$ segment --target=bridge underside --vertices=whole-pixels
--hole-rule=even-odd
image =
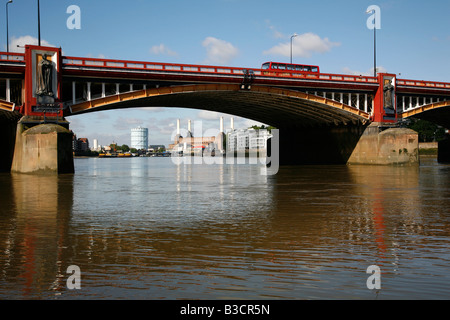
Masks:
[[[287,127],[298,128],[302,127],[306,128],[345,125],[351,123],[357,124],[368,121],[369,117],[367,113],[335,101],[296,91],[254,86],[249,90],[241,90],[240,85],[196,85],[192,86],[185,86],[143,90],[106,97],[72,106],[72,113],[67,115],[115,109],[143,107],[170,107],[200,109],[225,113],[254,120],[280,128]]]
[[[404,119],[412,117],[432,122],[447,129],[450,128],[450,101],[445,101],[443,102],[435,103],[420,107],[410,111],[404,112],[401,117]]]
[[[293,164],[346,163],[369,121],[369,114],[336,101],[296,91],[258,86],[254,86],[249,90],[242,90],[241,85],[196,85],[190,86],[170,87],[137,91],[102,98],[72,106],[72,115],[105,110],[144,107],[166,107],[189,108],[214,111],[242,117],[268,124],[280,129],[280,164]]]
[[[17,125],[18,121],[22,118],[22,114],[15,112],[7,111],[0,108],[0,135],[2,138],[2,151],[0,155],[0,172],[9,172],[11,167],[12,162],[14,153],[15,141]]]

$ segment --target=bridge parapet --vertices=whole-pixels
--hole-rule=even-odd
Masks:
[[[242,68],[222,66],[200,65],[166,63],[65,56],[59,54],[57,76],[58,80],[57,92],[61,94],[59,99],[65,108],[85,102],[120,94],[153,88],[205,83],[241,84],[248,71],[252,73],[252,85],[286,88],[326,98],[372,114],[372,120],[378,122],[394,122],[413,109],[420,113],[423,107],[450,100],[450,83],[419,80],[398,79],[396,75],[380,74],[376,77],[356,75],[328,74],[324,73],[310,74],[302,72],[281,70],[270,70],[254,68]],[[29,97],[33,95],[31,87],[33,83],[25,79],[32,77],[33,67],[27,67],[33,63],[33,56],[21,53],[4,53],[0,54],[0,100],[15,103],[15,108],[25,114],[33,114],[33,102]],[[385,98],[384,81],[391,80],[394,88],[393,112],[384,106]],[[13,80],[23,83],[14,83],[16,93],[24,90],[27,101],[21,101],[21,95],[11,96]],[[61,49],[32,46],[30,50],[53,51]]]

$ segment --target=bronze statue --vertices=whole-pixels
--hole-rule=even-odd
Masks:
[[[394,87],[392,84],[392,80],[385,80],[384,93],[384,107],[387,109],[394,109],[393,102],[394,101],[393,97],[394,91]]]
[[[39,96],[49,96],[54,97],[53,88],[53,63],[47,60],[47,56],[48,55],[44,54],[41,61],[39,62],[37,70],[36,94]]]

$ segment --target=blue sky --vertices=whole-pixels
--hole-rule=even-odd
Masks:
[[[370,5],[378,5],[381,9],[381,30],[377,31],[378,65],[381,70],[402,75],[399,78],[450,81],[450,23],[447,18],[450,11],[450,2],[441,0],[419,1],[393,0],[375,1],[355,0],[333,1],[329,0],[301,1],[280,0],[276,1],[252,0],[193,0],[189,1],[171,0],[160,1],[144,0],[41,0],[41,43],[62,47],[64,55],[98,57],[117,59],[195,64],[209,64],[258,68],[265,61],[289,61],[290,36],[295,33],[299,35],[294,41],[293,62],[319,65],[323,73],[346,73],[371,74],[373,66],[373,32],[366,27],[366,22],[369,17],[365,12]],[[202,120],[204,128],[219,128],[219,114],[187,109],[146,108],[109,111],[70,117],[71,128],[79,137],[96,138],[103,145],[116,141],[120,144],[130,144],[130,129],[139,125],[149,128],[150,144],[169,144],[177,118],[181,119],[182,127],[187,127],[187,120]],[[9,7],[9,28],[10,50],[17,49],[17,44],[31,43],[37,39],[37,0],[15,0]],[[81,8],[81,30],[68,30],[66,23],[70,15],[66,11],[71,4]],[[0,47],[6,50],[5,10],[0,8]],[[246,127],[253,122],[235,117],[235,127]],[[225,127],[229,126],[230,115],[224,115]]]

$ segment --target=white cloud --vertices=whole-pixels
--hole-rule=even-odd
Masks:
[[[17,52],[24,53],[25,51],[25,45],[38,45],[38,39],[32,36],[28,35],[24,36],[22,36],[18,38],[14,37],[11,39],[9,47],[11,52]],[[48,41],[41,39],[41,45],[44,46],[52,47],[56,47],[56,46],[49,43]]]
[[[270,20],[267,20],[265,21],[268,27],[272,34],[272,37],[276,39],[280,39],[285,38],[285,35],[277,30],[275,26],[273,26]]]
[[[238,55],[239,50],[230,43],[213,37],[207,37],[202,43],[203,47],[205,47],[207,51],[207,57],[204,63],[211,64],[218,64],[223,65],[228,63]]]
[[[342,72],[345,74],[355,75],[368,76],[373,76],[374,74],[374,69],[373,67],[367,71],[364,72],[356,70],[353,70],[347,67],[343,67]],[[380,73],[387,73],[387,69],[386,68],[382,66],[378,66],[377,68],[377,72]]]
[[[173,56],[177,56],[178,54],[170,49],[165,45],[163,44],[159,44],[161,45],[156,45],[151,48],[150,49],[150,53],[156,55],[164,55]]]
[[[105,55],[101,53],[100,54],[94,55],[90,53],[86,55],[88,56],[86,57],[93,58],[103,59],[107,59],[109,58]]]
[[[197,115],[197,118],[205,120],[216,120],[220,118],[220,114],[219,113],[205,110],[201,110]]]
[[[142,119],[134,118],[126,118],[120,117],[115,121],[114,125],[114,129],[119,130],[130,130],[130,129],[135,127],[140,126],[143,124],[143,120]]]
[[[328,38],[321,38],[317,34],[311,33],[305,33],[293,38],[292,45],[292,52],[294,57],[301,57],[306,58],[310,57],[314,53],[324,53],[330,51],[332,48],[340,45],[340,43],[330,41]],[[279,55],[289,57],[291,53],[291,45],[290,40],[285,43],[281,43],[275,46],[270,49],[263,52],[264,54],[269,55]]]

